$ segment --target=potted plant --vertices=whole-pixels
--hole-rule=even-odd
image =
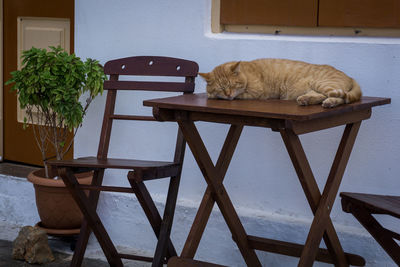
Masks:
[[[32,182],[35,188],[36,202],[41,220],[41,226],[47,229],[48,233],[57,229],[63,229],[68,232],[72,229],[79,229],[82,218],[82,215],[74,201],[68,193],[62,180],[50,171],[46,163],[49,158],[47,154],[49,147],[53,147],[55,154],[54,158],[60,161],[71,148],[73,139],[68,141],[67,135],[71,132],[74,137],[81,124],[89,106],[95,97],[103,92],[103,83],[106,78],[102,67],[97,60],[89,59],[83,61],[73,54],[70,55],[60,47],[50,47],[49,51],[32,47],[22,53],[23,67],[19,70],[11,72],[12,78],[6,84],[14,83],[11,90],[17,92],[20,107],[26,110],[26,116],[24,120],[24,127],[32,127],[36,142],[41,152],[44,168],[38,171],[33,172],[28,175],[28,180]],[[87,178],[80,178],[80,183],[91,183],[90,173]],[[81,104],[81,96],[87,96],[86,100]],[[49,206],[43,208],[43,204]]]

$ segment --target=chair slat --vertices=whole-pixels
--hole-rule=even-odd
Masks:
[[[111,115],[110,117],[111,119],[124,120],[131,120],[148,121],[156,121],[154,117],[150,116],[146,116],[130,115]]]
[[[157,76],[173,76],[184,77],[191,76],[196,77],[198,70],[198,66],[196,62],[176,58],[164,57],[140,56],[136,57],[130,57],[113,60],[107,62],[104,67],[104,72],[107,74],[132,75]]]
[[[194,83],[174,82],[156,82],[134,81],[104,81],[104,89],[109,90],[130,90],[153,91],[157,91],[178,92],[194,92]]]
[[[79,187],[80,189],[84,190],[103,191],[113,192],[126,193],[134,193],[133,189],[131,187],[127,188],[129,187],[108,186],[97,186],[80,184]]]

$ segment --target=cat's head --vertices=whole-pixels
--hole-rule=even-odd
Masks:
[[[241,73],[240,69],[241,61],[237,62],[229,62],[218,66],[214,68],[214,70],[208,73],[199,73],[200,76],[204,78],[207,83],[207,94],[209,98],[219,98],[231,100],[244,92],[246,88],[247,84],[247,80],[245,74]]]

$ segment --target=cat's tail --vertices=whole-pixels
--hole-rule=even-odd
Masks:
[[[346,92],[345,99],[345,103],[351,103],[360,100],[360,99],[362,95],[361,89],[358,83],[353,79],[352,78],[353,85],[350,91]]]

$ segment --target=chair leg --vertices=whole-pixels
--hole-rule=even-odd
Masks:
[[[373,237],[381,246],[388,254],[393,260],[396,264],[400,266],[400,246],[393,239],[390,231],[381,226],[381,225],[365,208],[349,204],[348,203],[347,207],[351,206],[348,209],[360,223]]]
[[[162,226],[162,219],[144,183],[140,179],[136,178],[133,179],[129,178],[128,181],[129,181],[134,192],[147,217],[147,218],[150,223],[158,240],[159,239]],[[173,256],[177,256],[177,253],[168,235],[167,244],[167,249],[165,254],[167,259]],[[164,261],[164,257],[161,257],[160,261]],[[167,199],[168,202],[168,196]]]
[[[162,260],[167,253],[166,253],[169,246],[170,236],[175,210],[178,192],[180,180],[180,176],[175,177],[171,177],[168,192],[164,213],[160,229],[160,233],[159,235],[153,262],[152,267],[162,266]],[[171,247],[173,250],[172,242]],[[170,258],[168,256],[167,260]]]
[[[91,232],[91,230],[86,219],[84,217],[81,227],[79,236],[77,241],[75,250],[70,265],[72,267],[78,267],[82,265],[83,260],[87,245]],[[100,170],[98,171],[94,171],[93,178],[91,185],[96,186],[101,186],[103,179],[104,174],[104,170]],[[91,190],[93,191],[89,191],[89,202],[93,203],[95,210],[97,207],[100,191],[95,191]]]
[[[121,259],[118,254],[118,253],[100,219],[93,206],[89,201],[87,196],[79,187],[78,181],[70,168],[60,168],[59,173],[71,195],[77,204],[87,220],[88,223],[92,229],[111,267],[112,266],[117,266],[115,267],[123,266]]]

